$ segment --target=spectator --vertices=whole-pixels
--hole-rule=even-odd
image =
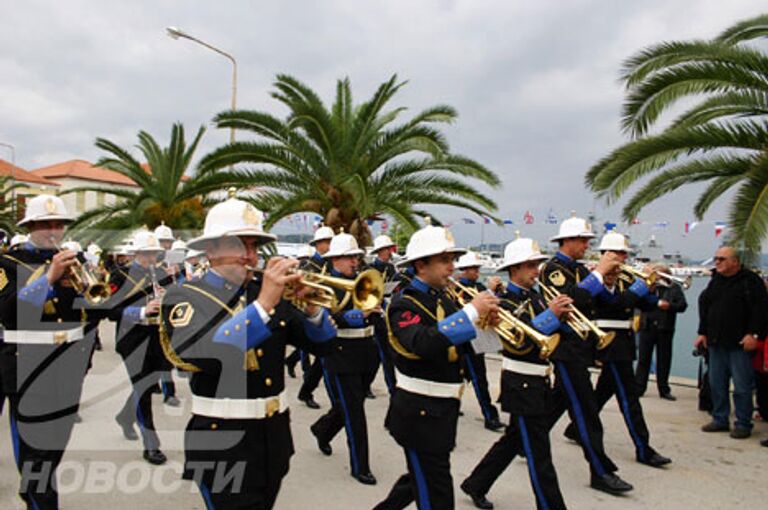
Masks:
[[[685,312],[687,304],[684,294],[680,285],[660,277],[656,285],[659,298],[656,310],[644,311],[641,315],[639,338],[639,355],[635,376],[641,396],[646,391],[652,355],[655,347],[656,351],[656,364],[657,386],[660,398],[672,401],[677,399],[672,395],[668,380],[670,372],[673,340],[677,314]],[[655,268],[659,272],[670,274],[669,268],[659,263]]]
[[[724,246],[718,249],[714,258],[715,270],[708,285],[699,297],[699,335],[695,342],[696,347],[703,346],[709,350],[709,372],[713,407],[712,421],[701,428],[705,432],[729,431],[730,425],[729,379],[733,381],[736,422],[730,434],[732,438],[741,439],[751,436],[752,423],[754,375],[751,358],[758,345],[758,340],[766,334],[765,312],[768,302],[768,294],[759,276],[742,266],[740,258],[735,249],[729,246]]]

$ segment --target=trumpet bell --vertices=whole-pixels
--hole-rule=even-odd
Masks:
[[[555,333],[547,337],[546,341],[544,341],[539,343],[540,351],[539,355],[541,359],[548,359],[558,347],[561,338],[559,333]]]
[[[93,305],[99,305],[104,303],[110,298],[112,293],[110,288],[108,285],[101,283],[96,283],[89,286],[84,290],[83,295],[87,302]]]
[[[608,331],[598,337],[597,350],[603,350],[609,346],[613,341],[615,339],[616,333],[615,331]]]

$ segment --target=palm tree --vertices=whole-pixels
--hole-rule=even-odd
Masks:
[[[90,191],[101,192],[113,195],[117,198],[116,202],[87,211],[78,217],[70,228],[77,235],[86,240],[114,241],[125,232],[145,225],[152,229],[162,222],[174,229],[199,229],[202,225],[206,210],[215,200],[207,198],[209,193],[234,185],[233,176],[227,172],[210,173],[204,176],[197,175],[186,176],[191,160],[205,129],[201,126],[189,146],[186,142],[182,124],[173,124],[169,146],[164,148],[147,132],[140,130],[138,147],[146,163],[142,164],[126,150],[105,138],[97,138],[96,146],[109,154],[98,161],[95,165],[111,170],[129,178],[138,185],[138,189],[127,190],[111,187],[89,186],[70,189],[65,192]]]
[[[768,231],[768,83],[768,55],[758,47],[745,44],[768,35],[768,15],[762,15],[733,25],[711,41],[666,42],[642,50],[625,62],[621,76],[627,87],[622,124],[633,140],[616,149],[593,166],[586,175],[586,183],[594,192],[610,201],[618,199],[637,181],[652,174],[652,178],[631,197],[623,209],[624,219],[632,219],[644,206],[686,184],[708,183],[694,206],[695,216],[701,219],[713,203],[731,189],[737,188],[729,205],[729,226],[734,240],[749,252],[756,253]],[[682,100],[688,101],[698,100],[656,135],[649,132],[662,114]]]
[[[420,207],[428,205],[450,205],[487,215],[496,210],[496,203],[466,182],[466,178],[476,179],[496,188],[500,184],[497,176],[474,160],[450,153],[445,136],[432,125],[453,122],[458,115],[451,106],[440,105],[424,110],[403,123],[392,125],[406,108],[389,108],[389,102],[405,83],[397,81],[396,75],[381,85],[370,100],[358,105],[354,105],[349,79],[338,80],[334,104],[328,109],[314,91],[291,76],[279,75],[272,96],[288,108],[289,113],[284,120],[265,112],[253,111],[226,111],[215,117],[218,127],[250,131],[258,137],[256,141],[241,141],[221,147],[204,157],[200,165],[201,174],[208,176],[223,168],[240,163],[250,163],[255,165],[238,171],[245,185],[259,187],[252,197],[254,204],[269,213],[267,226],[292,213],[306,211],[322,215],[325,223],[337,230],[341,227],[356,236],[361,245],[370,245],[371,234],[366,221],[383,214],[413,228],[417,228],[417,217],[427,214]]]

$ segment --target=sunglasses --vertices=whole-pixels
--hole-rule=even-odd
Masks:
[[[717,257],[717,256],[712,259],[716,262],[722,262],[728,260],[728,257]]]

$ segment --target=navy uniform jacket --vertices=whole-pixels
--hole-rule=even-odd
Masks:
[[[0,257],[0,321],[4,330],[30,330],[63,331],[85,326],[88,320],[98,317],[98,312],[85,310],[90,307],[75,291],[66,279],[61,279],[49,288],[46,277],[50,262],[56,251],[39,249],[28,243]],[[80,386],[89,362],[93,338],[62,344],[21,344],[7,343],[0,338],[0,375],[3,379],[2,386],[6,394],[27,393],[32,396],[39,390],[51,405],[57,400],[62,409],[77,405]]]
[[[261,286],[253,280],[240,287],[228,283],[212,269],[200,280],[169,288],[162,300],[161,339],[166,356],[176,366],[191,372],[190,387],[193,395],[214,398],[248,399],[274,397],[285,390],[284,369],[286,344],[317,353],[336,334],[325,310],[319,326],[309,322],[302,313],[286,301],[280,301],[265,323],[254,304]],[[294,450],[289,423],[289,411],[261,419],[230,419],[193,415],[187,426],[185,441],[186,461],[184,477],[190,479],[195,477],[195,467],[209,461],[222,461],[231,466],[245,462],[245,486],[256,487],[275,482],[284,476]],[[202,479],[210,484],[215,473],[206,471]]]
[[[379,361],[378,351],[374,340],[375,332],[371,332],[366,338],[335,338],[332,343],[331,351],[324,359],[324,367],[331,372],[339,374],[368,373],[376,367]],[[365,318],[362,311],[354,309],[351,297],[342,309],[331,315],[338,329],[350,330],[367,328],[375,326],[375,316],[372,314]],[[346,293],[339,289],[334,289],[338,300],[343,300]],[[332,269],[331,276],[338,278],[342,278],[353,281]]]
[[[394,351],[394,363],[398,372],[410,377],[431,381],[457,384],[463,381],[460,371],[459,356],[469,341],[476,336],[475,329],[465,312],[460,310],[443,292],[429,287],[415,277],[411,284],[394,297],[386,313],[390,336],[390,342]],[[443,452],[453,450],[455,443],[459,406],[459,399],[426,396],[396,388],[391,398],[385,424],[393,437],[401,446],[427,452]],[[442,313],[438,308],[438,301],[441,305]]]
[[[110,319],[116,322],[116,351],[125,356],[129,355],[148,338],[150,339],[147,349],[147,358],[162,359],[163,354],[160,347],[158,329],[157,325],[151,325],[143,324],[140,319],[140,310],[150,300],[154,293],[152,278],[150,271],[135,262],[124,268],[116,268],[110,275],[110,287],[112,291],[112,295],[109,300],[109,313]],[[158,285],[162,287],[169,285],[173,279],[160,267],[156,266],[155,270]]]
[[[371,268],[375,269],[381,273],[383,278],[385,282],[393,281],[397,273],[395,266],[389,262],[384,262],[377,257],[370,265]]]
[[[311,272],[320,273],[330,274],[332,267],[330,260],[323,257],[316,252],[313,256],[307,259],[300,264],[300,269]]]
[[[593,274],[582,264],[559,252],[546,262],[541,275],[541,281],[546,285],[558,291],[571,297],[574,301],[574,306],[588,318],[593,318],[595,311],[595,297],[605,288],[600,279]],[[555,360],[591,365],[595,355],[596,341],[594,335],[590,335],[587,340],[583,340],[566,324],[561,331],[562,335],[560,345],[550,359]]]
[[[500,402],[504,411],[517,415],[530,416],[541,416],[550,414],[553,404],[553,392],[549,378],[511,372],[502,369]],[[517,317],[545,335],[551,335],[560,329],[561,323],[548,308],[542,296],[535,290],[524,289],[510,282],[500,296],[500,306],[513,313],[517,311],[519,306],[524,303],[522,313]],[[541,358],[539,345],[526,335],[522,347],[516,348],[504,341],[502,355],[509,359],[537,365],[548,366],[549,362]]]
[[[658,295],[649,292],[647,285],[639,279],[635,279],[631,286],[619,278],[612,292],[606,288],[601,291],[596,300],[596,318],[625,321],[632,321],[634,317],[635,308],[646,311],[656,309],[658,300]],[[616,337],[608,347],[596,354],[598,359],[609,361],[633,361],[636,355],[635,334],[634,329],[616,329],[601,327],[607,331],[616,331]]]

